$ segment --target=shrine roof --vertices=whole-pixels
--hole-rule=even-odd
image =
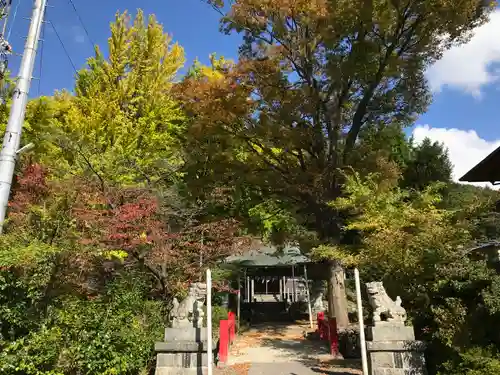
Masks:
[[[313,263],[307,256],[303,255],[298,247],[288,246],[282,249],[272,246],[264,245],[257,249],[251,250],[241,255],[237,255],[231,256],[225,259],[225,263],[247,268],[254,267],[290,267],[294,265]]]

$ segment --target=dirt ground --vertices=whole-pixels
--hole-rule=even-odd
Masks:
[[[311,331],[307,322],[298,322],[292,325],[262,325],[256,326],[238,336],[230,351],[228,364],[223,368],[219,368],[215,373],[219,375],[311,375],[315,374],[332,375],[349,375],[354,374],[361,375],[360,365],[358,361],[335,359],[329,354],[327,344],[321,341],[306,338]]]

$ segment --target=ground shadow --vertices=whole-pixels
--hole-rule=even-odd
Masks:
[[[310,368],[316,367],[317,369],[319,364],[323,367],[328,367],[332,369],[339,368],[344,368],[361,369],[361,364],[359,360],[349,359],[335,359],[331,356],[327,343],[319,340],[298,339],[276,338],[271,339],[267,338],[263,338],[261,342],[263,347],[268,347],[280,350],[281,351],[290,353],[294,360],[301,363]],[[339,372],[331,372],[335,374]]]
[[[328,368],[331,374],[348,374],[344,369],[356,370],[361,369],[360,361],[355,359],[335,359],[331,356],[327,342],[319,339],[318,335],[312,334],[307,322],[283,322],[281,323],[254,324],[249,331],[244,333],[243,336],[258,338],[258,345],[263,348],[268,348],[273,349],[281,355],[312,369]],[[322,371],[324,374],[329,372]]]
[[[274,322],[272,323],[255,323],[242,325],[239,333],[247,335],[252,334],[259,334],[265,336],[269,335],[270,336],[274,335],[279,336],[284,336],[287,332],[290,326],[296,325],[292,322]]]
[[[321,357],[325,357],[329,356],[328,347],[320,341],[315,341],[315,342],[303,339],[303,340],[283,338],[263,338],[261,342],[262,347],[268,347],[277,349],[284,353],[291,353],[291,357],[295,360],[309,366],[313,365],[317,365]]]
[[[352,372],[346,372],[341,370],[329,369],[320,368],[316,367],[312,367],[311,370],[312,371],[316,373],[319,373],[323,375],[352,375]]]

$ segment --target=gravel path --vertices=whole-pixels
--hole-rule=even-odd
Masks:
[[[228,366],[215,372],[219,375],[312,375],[317,374],[330,375],[343,375],[362,374],[357,364],[353,365],[341,360],[333,361],[326,346],[319,341],[308,340],[304,338],[308,329],[303,325],[298,324],[290,326],[263,326],[257,327],[239,336],[232,346]]]

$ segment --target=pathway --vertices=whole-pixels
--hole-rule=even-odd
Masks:
[[[306,339],[305,336],[310,327],[303,324],[272,326],[263,325],[256,327],[238,337],[231,349],[228,366],[215,373],[222,375],[344,375],[362,374],[357,363],[339,360],[335,361],[331,359],[326,345],[319,341]]]

